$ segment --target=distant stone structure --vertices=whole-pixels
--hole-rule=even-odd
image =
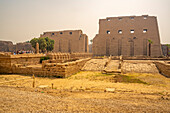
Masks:
[[[105,19],[100,19],[99,22],[99,34],[97,34],[93,40],[93,54],[96,55],[104,55],[111,56],[109,55],[118,56],[122,55],[127,56],[148,56],[149,54],[149,44],[148,40],[150,40],[154,43],[151,44],[151,56],[157,56],[157,57],[162,55],[162,52],[160,42],[159,32],[158,28],[157,19],[155,16],[141,15],[143,16],[134,16],[114,17],[108,17]]]
[[[0,41],[0,51],[3,52],[13,52],[14,50],[13,43],[10,41]]]
[[[164,56],[170,56],[170,44],[163,44],[161,45],[162,49],[162,52]],[[168,45],[169,45],[169,46],[168,47]]]
[[[34,49],[31,44],[32,43],[28,43],[22,42],[24,43],[15,43],[17,44],[12,46],[14,46],[14,52],[16,52],[20,50],[28,51],[29,50],[34,51]]]
[[[74,54],[74,52],[85,53],[89,52],[88,41],[88,36],[85,34],[80,30],[67,30],[65,31],[60,31],[48,32],[44,32],[41,36],[40,34],[40,38],[43,37],[49,37],[49,38],[54,40],[55,41],[54,45],[54,49],[53,52],[71,53],[73,52]]]
[[[92,44],[89,44],[89,53],[92,53]]]
[[[23,42],[25,43],[20,43],[14,44],[10,41],[0,41],[0,52],[16,52],[21,50],[28,51],[29,50],[34,51],[34,49],[31,44],[32,43],[27,43]]]

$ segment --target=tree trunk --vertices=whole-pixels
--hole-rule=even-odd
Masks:
[[[149,56],[151,56],[151,43],[149,43]]]
[[[169,56],[169,48],[167,44],[167,56]]]

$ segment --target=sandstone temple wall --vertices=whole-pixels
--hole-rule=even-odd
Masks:
[[[74,52],[84,53],[88,53],[89,52],[88,41],[88,36],[85,34],[80,30],[68,30],[64,31],[59,31],[49,32],[45,32],[39,36],[41,37],[39,38],[44,37],[49,37],[49,38],[54,40],[55,41],[54,45],[54,49],[53,52],[71,53]]]
[[[159,32],[158,28],[157,19],[155,16],[141,15],[143,16],[135,16],[115,17],[109,17],[105,19],[100,19],[99,22],[99,34],[97,34],[93,40],[93,54],[96,55],[104,55],[111,56],[109,55],[118,56],[122,55],[125,56],[137,56],[141,55],[144,56],[148,56],[149,54],[149,44],[148,40],[150,40],[154,43],[151,44],[151,56],[157,56],[157,57],[162,55],[162,52],[160,42]]]

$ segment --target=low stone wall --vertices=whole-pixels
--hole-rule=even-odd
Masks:
[[[64,63],[46,63],[42,65],[43,72],[44,71],[45,71],[47,76],[49,75],[50,76],[56,76],[67,77],[71,75],[76,73],[81,70],[85,63],[89,60],[91,59],[89,58],[85,58],[87,59],[80,59],[75,61]]]
[[[41,54],[26,54],[12,55],[9,53],[0,53],[0,73],[6,73],[25,74],[29,74],[27,75],[34,74],[40,76],[57,76],[66,77],[71,75],[77,72],[84,66],[85,62],[89,60],[89,58],[85,58],[91,56],[88,54],[79,54],[73,53],[75,54],[63,53],[51,53],[47,54],[50,58],[50,60],[43,61],[41,65],[40,62],[40,58],[45,55]],[[81,58],[82,57],[86,59],[79,59],[77,58]]]
[[[47,56],[51,59],[56,59],[54,60],[58,59],[63,60],[73,59],[77,58],[78,59],[83,58],[87,58],[92,57],[92,53],[48,53]]]
[[[161,74],[166,75],[164,76],[170,77],[170,62],[158,61],[160,62],[154,62],[159,70]]]
[[[11,59],[9,58],[2,58],[4,59],[0,58],[0,73],[12,73],[11,68]]]
[[[142,56],[122,56],[123,60],[170,60],[170,57],[160,56],[162,57],[156,57]]]
[[[21,64],[14,64],[12,67],[12,73],[21,74],[29,74],[27,75],[35,74],[37,76],[51,77],[49,76],[57,77],[55,76],[66,77],[71,76],[71,75],[76,73],[81,70],[81,69],[88,60],[90,60],[90,58],[85,58],[87,59],[80,59],[75,61],[64,63],[47,63],[50,61],[43,61],[43,62],[42,66],[41,64],[32,66],[25,66]]]
[[[88,58],[93,56],[93,54],[91,53],[71,53],[70,56],[72,58]]]
[[[12,65],[25,65],[23,66],[31,65],[35,65],[39,63],[40,62],[40,58],[45,55],[41,54],[25,54],[13,55],[5,53],[1,53],[0,56],[0,73],[13,73],[12,67],[14,66]]]
[[[15,74],[24,74],[29,75],[33,74],[33,69],[37,67],[29,67],[25,66],[22,64],[13,64],[12,67],[12,73]],[[38,69],[42,70],[41,67]]]
[[[68,53],[48,53],[47,56],[51,59],[56,59],[54,60],[58,59],[61,60],[70,59],[70,54]]]

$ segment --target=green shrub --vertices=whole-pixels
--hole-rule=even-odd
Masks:
[[[50,58],[46,56],[40,58],[40,62],[41,64],[43,60],[48,60]]]

